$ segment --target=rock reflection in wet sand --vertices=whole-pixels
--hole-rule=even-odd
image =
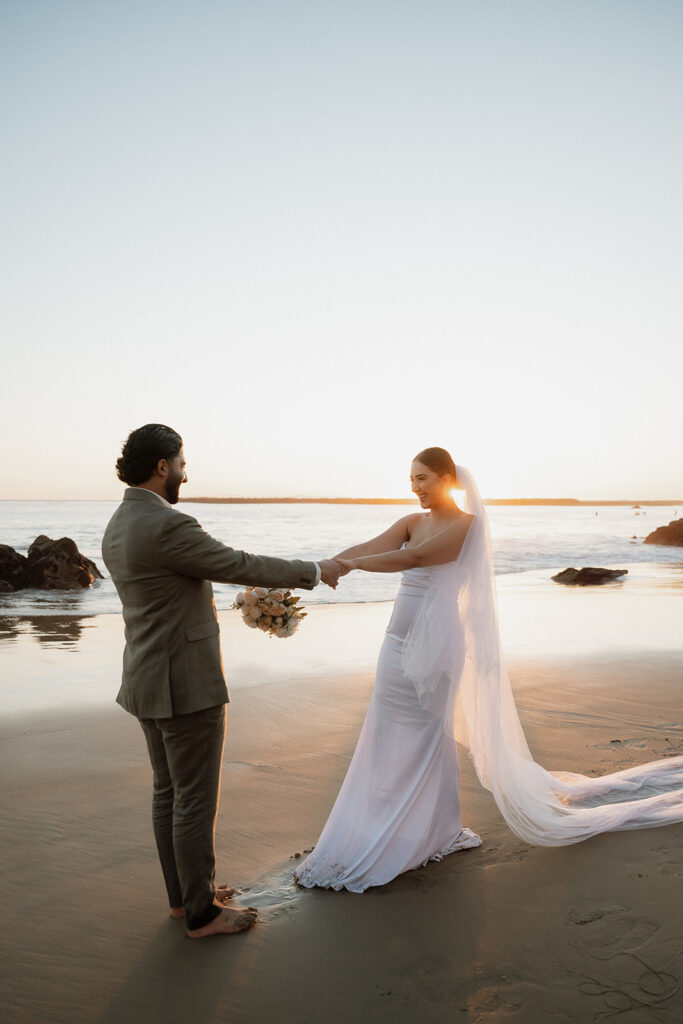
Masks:
[[[42,645],[52,648],[76,649],[85,628],[91,628],[94,623],[95,616],[79,617],[49,616],[28,616],[16,617],[0,616],[0,647],[18,640],[20,636],[32,636]]]

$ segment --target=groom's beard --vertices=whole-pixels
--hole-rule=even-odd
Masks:
[[[165,496],[167,501],[172,505],[177,503],[179,499],[179,489],[184,479],[184,473],[171,477],[170,474],[165,483]]]

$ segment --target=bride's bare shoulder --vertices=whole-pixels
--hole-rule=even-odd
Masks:
[[[430,515],[427,513],[418,512],[412,513],[404,517],[400,522],[404,524],[407,530],[409,539],[422,531],[425,525],[429,523]]]
[[[468,513],[462,513],[454,522],[463,537],[467,534],[472,524],[476,517],[474,514]]]

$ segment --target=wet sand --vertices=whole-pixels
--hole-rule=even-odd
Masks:
[[[0,623],[3,672],[1,858],[6,899],[2,937],[3,1019],[10,1024],[103,1022],[195,1022],[338,1024],[345,1022],[586,1022],[614,1007],[634,1006],[622,1020],[679,1021],[683,1013],[681,992],[650,1010],[641,1005],[672,993],[683,977],[683,929],[680,924],[683,826],[608,835],[565,849],[531,848],[512,835],[463,754],[462,789],[463,821],[482,835],[483,846],[406,874],[382,889],[360,895],[297,890],[290,881],[297,854],[314,844],[347,767],[372,688],[374,659],[389,612],[388,605],[316,607],[292,641],[272,641],[245,629],[232,613],[221,613],[224,653],[232,690],[217,836],[218,878],[243,888],[240,900],[261,907],[261,923],[247,935],[194,942],[186,938],[182,922],[169,920],[152,838],[149,805],[151,775],[138,723],[114,704],[123,634],[118,616],[60,622]],[[533,573],[499,579],[501,626],[513,685],[533,753],[546,767],[598,774],[683,751],[683,651],[680,644],[681,568],[637,566],[629,583],[588,591],[566,590]]]

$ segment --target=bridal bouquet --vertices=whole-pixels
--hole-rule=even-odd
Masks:
[[[307,613],[303,610],[303,606],[297,607],[300,596],[293,596],[289,590],[271,590],[261,587],[246,587],[244,591],[239,592],[232,607],[240,610],[245,624],[251,628],[258,628],[269,635],[282,638],[292,636]]]

